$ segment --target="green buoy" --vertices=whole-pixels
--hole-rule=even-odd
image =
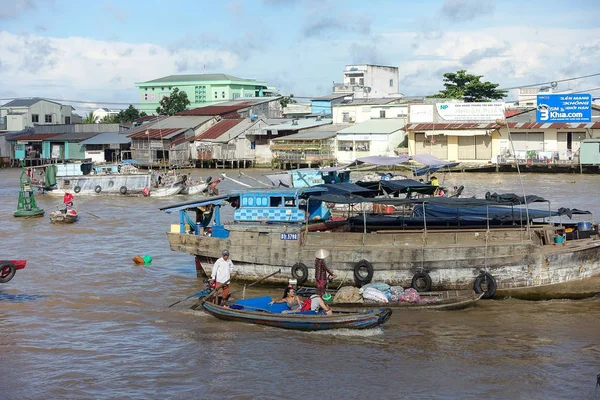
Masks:
[[[44,210],[37,206],[34,195],[30,176],[26,172],[22,164],[22,171],[20,179],[20,191],[18,201],[17,210],[13,213],[14,217],[38,217],[44,215]]]

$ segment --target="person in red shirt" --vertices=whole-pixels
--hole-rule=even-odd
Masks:
[[[333,279],[337,276],[326,266],[325,259],[328,257],[329,253],[326,249],[320,249],[315,252],[315,274],[316,290],[316,294],[320,296],[324,294],[326,291],[329,278]]]
[[[74,197],[72,193],[66,192],[64,195],[63,199],[63,203],[66,205],[73,202]]]

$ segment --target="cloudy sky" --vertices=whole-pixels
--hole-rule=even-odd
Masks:
[[[408,96],[421,96],[435,93],[442,88],[442,73],[466,69],[506,88],[600,73],[600,0],[545,1],[533,0],[424,0],[419,2],[403,0],[188,0],[163,1],[115,0],[0,0],[0,99],[38,96],[59,99],[127,103],[137,101],[137,91],[133,83],[173,74],[220,73],[265,81],[285,94],[310,97],[331,93],[332,82],[341,82],[345,64],[365,63],[399,66],[400,91]],[[586,90],[600,87],[600,76],[560,83],[559,88]],[[81,112],[95,104],[74,104]],[[592,94],[600,97],[600,89]]]

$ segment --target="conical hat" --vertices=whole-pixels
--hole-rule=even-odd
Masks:
[[[315,257],[319,259],[324,259],[328,257],[330,252],[324,249],[320,249],[315,252]]]

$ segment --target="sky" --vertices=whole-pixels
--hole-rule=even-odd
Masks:
[[[82,113],[100,106],[118,109],[138,100],[138,90],[133,83],[179,74],[221,73],[262,81],[279,89],[282,94],[310,98],[331,93],[333,82],[342,82],[344,66],[350,64],[372,64],[398,66],[400,76],[399,91],[407,96],[427,96],[443,89],[443,74],[463,69],[506,88],[560,80],[600,73],[600,0],[543,0],[423,0],[418,2],[403,0],[177,0],[173,1],[135,0],[0,0],[0,99],[35,97],[84,101],[88,103],[71,103]],[[586,90],[600,88],[600,76],[559,83],[558,89]],[[590,92],[600,97],[600,90]]]

